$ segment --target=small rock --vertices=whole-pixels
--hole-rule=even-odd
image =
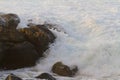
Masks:
[[[52,72],[62,76],[66,76],[71,77],[75,75],[78,70],[78,68],[77,67],[73,67],[72,69],[68,66],[66,65],[61,62],[58,62],[54,64],[52,68]]]
[[[72,72],[72,75],[75,75],[78,71],[78,67],[75,65],[71,66],[70,68]]]
[[[7,14],[4,14],[0,15],[1,19],[2,18],[1,22],[2,21],[6,24],[4,26],[8,29],[16,29],[16,28],[20,22],[20,17],[19,19],[18,15],[11,13]]]
[[[5,80],[22,80],[22,79],[13,74],[10,74],[10,76],[9,74]]]
[[[50,80],[56,80],[53,76],[47,73],[42,73],[42,74],[36,77],[37,78]]]

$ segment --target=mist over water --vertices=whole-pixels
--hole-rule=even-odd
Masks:
[[[51,30],[57,37],[56,41],[54,44],[50,45],[50,49],[44,53],[48,54],[44,59],[40,59],[34,67],[21,69],[13,71],[1,71],[0,73],[1,79],[5,77],[6,75],[10,73],[14,73],[19,76],[25,79],[28,79],[36,76],[43,72],[47,72],[50,73],[51,66],[56,62],[59,61],[63,61],[65,64],[70,65],[77,65],[79,69],[78,73],[75,77],[71,78],[56,76],[59,80],[89,80],[87,79],[96,80],[103,80],[108,79],[112,80],[116,79],[120,79],[120,34],[120,0],[1,0],[0,3],[0,8],[1,12],[10,13],[15,13],[19,15],[21,20],[21,22],[18,27],[26,27],[26,24],[32,19],[34,23],[43,23],[46,21],[58,25],[58,28],[62,30],[61,32],[56,31],[51,29]]]

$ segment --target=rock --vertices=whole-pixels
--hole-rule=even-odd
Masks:
[[[77,67],[73,67],[72,69],[68,66],[63,64],[62,62],[56,62],[53,66],[52,68],[52,72],[57,74],[61,76],[66,76],[71,77],[75,75],[78,70],[78,68]]]
[[[71,66],[70,68],[72,72],[73,77],[78,71],[78,67],[75,65]]]
[[[13,74],[10,74],[10,76],[9,74],[5,80],[22,80],[22,79]]]
[[[2,26],[4,22],[4,26],[5,28],[15,30],[19,23],[20,23],[20,19],[17,15],[12,13],[7,13],[9,14],[4,14],[0,15],[1,19],[0,18],[0,22],[2,22]]]
[[[44,51],[45,51],[49,48],[49,44],[53,42],[55,42],[54,41],[56,37],[54,35],[48,28],[44,27],[44,25],[31,25],[27,28],[16,29],[17,25],[20,23],[20,19],[19,18],[16,14],[11,14],[11,13],[9,14],[0,14],[0,69],[8,70],[9,69],[15,69],[27,67],[34,66],[39,58],[44,56],[43,55]]]
[[[24,43],[20,43],[14,44],[14,46],[4,51],[3,52],[4,56],[2,60],[0,68],[8,70],[6,69],[13,69],[22,68],[28,66],[34,66],[36,62],[39,58],[38,53],[35,48],[34,45],[30,44],[32,43],[26,42],[22,42]]]
[[[20,21],[19,17],[15,14],[9,13],[11,14],[1,14],[0,17],[0,34],[1,38],[0,36],[0,41],[9,41],[10,42],[11,41],[16,42],[20,42],[25,40],[23,36],[22,36],[20,32],[17,31],[19,30],[16,30],[17,25],[21,22]]]
[[[2,32],[1,30],[0,35],[0,42],[10,42],[17,43],[25,41],[25,38],[24,37],[20,32],[16,31],[12,30],[14,31],[11,30],[10,31]],[[18,36],[19,36],[19,37],[18,38]]]
[[[42,73],[42,74],[36,77],[36,78],[43,79],[52,80],[56,80],[53,76],[47,73]]]
[[[50,47],[48,45],[51,43],[53,43],[56,37],[54,35],[49,29],[41,25],[33,25],[35,26],[31,25],[33,26],[29,26],[29,28],[25,28],[19,29],[19,32],[23,33],[23,34],[27,41],[28,41],[35,45],[36,48],[40,56],[42,56],[44,51]]]
[[[48,38],[49,42],[53,43],[56,37],[53,33],[49,30],[47,25],[43,24],[44,25],[37,25],[37,27],[38,27],[46,33]]]
[[[42,25],[38,24],[37,25],[32,23],[29,23],[28,26],[31,27],[35,27],[36,26],[37,27],[46,33],[47,37],[49,38],[49,42],[53,43],[56,37],[55,36],[49,29],[50,27],[48,26],[55,26],[51,24],[47,25],[46,24],[46,23]]]

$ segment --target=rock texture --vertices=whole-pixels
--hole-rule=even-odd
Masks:
[[[42,74],[36,77],[36,78],[41,79],[54,80],[56,80],[53,76],[47,73],[42,73]]]
[[[10,74],[10,76],[9,74],[5,80],[22,80],[22,79],[13,74]]]
[[[52,70],[52,72],[57,74],[61,76],[66,76],[70,77],[74,76],[77,72],[78,70],[77,66],[70,68],[70,67],[66,65],[61,62],[57,62],[53,65]]]
[[[54,42],[54,41],[56,37],[54,35],[46,26],[42,25],[28,25],[30,26],[26,28],[16,29],[16,28],[20,22],[20,18],[15,14],[10,14],[12,13],[8,14],[1,14],[0,17],[0,69],[16,69],[25,67],[34,66],[37,60],[41,57],[43,57],[43,52],[49,48],[49,44]]]

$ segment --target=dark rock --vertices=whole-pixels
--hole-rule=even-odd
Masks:
[[[22,42],[24,43],[19,43],[15,44],[10,48],[4,51],[3,52],[4,56],[1,63],[0,67],[3,69],[13,69],[22,68],[28,66],[34,66],[36,62],[39,58],[38,53],[35,48],[34,45],[30,44],[32,43],[26,42]]]
[[[57,74],[61,76],[66,76],[71,77],[75,75],[78,70],[78,68],[77,67],[73,67],[72,69],[68,66],[63,64],[62,62],[58,62],[54,64],[52,68],[52,72]]]
[[[44,25],[37,25],[37,27],[38,27],[46,33],[48,38],[49,42],[53,43],[56,37],[55,36],[47,27],[47,26],[43,24]]]
[[[13,74],[10,74],[10,76],[9,74],[5,80],[22,80],[22,79]]]
[[[12,30],[11,30],[4,32],[0,32],[0,42],[8,42],[17,43],[25,41],[25,38],[24,37],[20,32]]]
[[[36,48],[40,56],[42,56],[44,51],[50,47],[48,45],[53,42],[54,42],[55,38],[56,38],[52,32],[47,28],[41,25],[33,25],[35,26],[31,25],[33,26],[29,26],[29,28],[25,28],[19,29],[19,32],[23,33],[23,34],[27,41],[28,41],[35,45]]]
[[[5,26],[6,25],[5,21],[1,16],[0,18],[0,32],[4,30],[3,29]]]
[[[47,73],[42,73],[42,74],[36,77],[36,78],[43,79],[52,80],[56,80],[53,76]]]
[[[28,26],[31,27],[35,27],[35,26],[39,28],[40,29],[45,32],[46,36],[49,38],[49,42],[53,43],[56,37],[55,36],[49,29],[50,27],[48,26],[55,26],[51,24],[48,25],[44,24],[43,25],[37,24],[38,25],[31,23],[29,23]]]
[[[56,38],[52,32],[47,28],[43,25],[31,25],[27,28],[16,29],[17,25],[21,22],[20,21],[19,17],[15,14],[0,14],[0,69],[15,69],[22,68],[26,67],[33,66],[35,65],[37,60],[41,57],[43,57],[43,55],[44,51],[48,49],[50,43],[54,42],[55,38]]]

